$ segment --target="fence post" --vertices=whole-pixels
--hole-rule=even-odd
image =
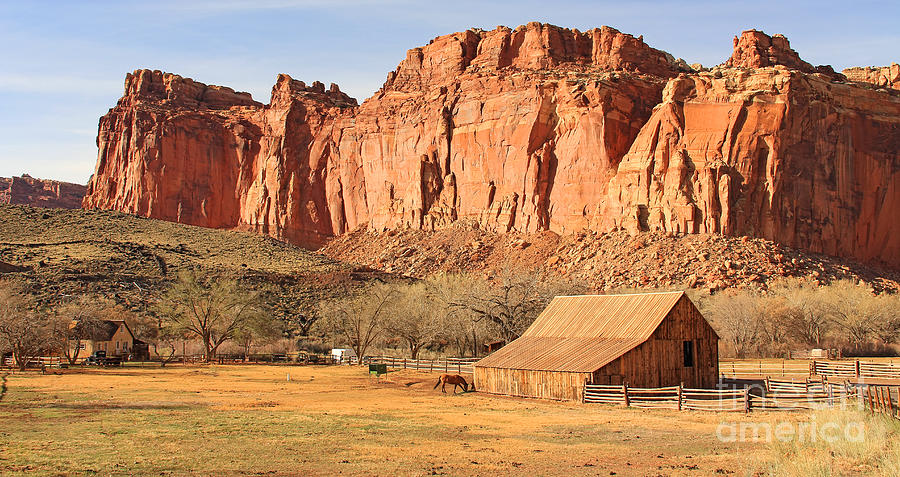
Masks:
[[[888,396],[888,409],[889,409],[891,413],[891,417],[894,417],[894,399],[891,395],[891,388],[889,387],[887,388]]]
[[[771,392],[770,381],[768,375],[765,379],[765,383],[766,391],[767,393]]]
[[[816,374],[816,360],[812,360],[810,363],[809,375],[812,376]]]
[[[855,362],[855,374],[857,381],[860,377],[860,360],[857,359]]]
[[[678,401],[677,406],[677,410],[680,411],[682,410],[683,388],[683,382],[681,382],[678,387],[677,390],[677,395]]]
[[[629,408],[630,404],[628,393],[628,389],[627,384],[623,383],[622,388],[625,406]]]
[[[744,388],[744,407],[745,413],[749,413],[751,409],[750,393],[750,389],[751,388],[748,387]]]

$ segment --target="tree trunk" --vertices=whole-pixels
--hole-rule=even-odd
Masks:
[[[25,372],[27,363],[27,358],[23,357],[20,351],[13,350],[13,357],[19,370]]]
[[[69,348],[70,342],[69,344],[68,339],[65,344],[66,348],[66,355],[68,359],[70,365],[75,365],[77,361],[78,357],[80,353],[80,339],[75,341],[75,345],[74,352],[69,352]]]
[[[412,344],[410,344],[411,358],[413,360],[417,359],[418,353],[420,349],[420,346]]]
[[[212,361],[214,352],[213,351],[209,336],[204,336],[205,355],[206,361],[208,363]]]

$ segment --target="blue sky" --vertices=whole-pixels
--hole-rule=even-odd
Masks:
[[[516,26],[534,20],[584,30],[605,24],[644,38],[647,43],[693,63],[718,64],[730,55],[732,37],[748,27],[786,35],[803,58],[814,64],[831,64],[838,70],[855,65],[884,65],[900,61],[899,2],[814,2],[766,1],[731,3],[720,1],[677,2],[655,1],[545,1],[487,2],[469,1],[435,2],[344,0],[271,0],[19,1],[0,0],[0,141],[0,177],[21,174],[85,183],[93,170],[96,157],[95,139],[98,120],[122,94],[124,74],[138,68],[158,69],[252,93],[255,99],[266,103],[277,73],[288,73],[296,79],[338,83],[343,90],[363,101],[381,85],[387,73],[394,69],[409,48],[423,45],[436,36],[475,27]]]

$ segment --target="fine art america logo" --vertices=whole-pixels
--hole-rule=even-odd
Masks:
[[[819,424],[814,414],[805,422],[780,421],[776,423],[762,422],[722,422],[717,426],[716,435],[719,440],[726,443],[737,442],[764,442],[769,443],[774,441],[810,443],[819,442],[826,442],[831,443],[840,441],[855,442],[862,442],[865,438],[865,426],[863,422],[855,422],[839,423],[830,421]]]
[[[819,442],[832,443],[840,441],[859,443],[865,441],[865,423],[861,421],[829,419],[819,423],[816,414],[810,414],[805,421],[789,420],[780,420],[772,422],[720,422],[716,429],[716,435],[719,440],[726,443],[741,442],[788,442],[811,443]],[[863,398],[862,390],[863,380],[859,380],[852,388],[848,383],[843,384],[845,391],[839,398],[832,392],[829,399],[822,399],[821,395],[808,388],[806,393],[790,393],[768,392],[766,387],[755,384],[749,386],[749,393],[758,399],[767,400],[770,404],[769,409],[785,409],[794,410],[807,409],[811,411],[826,409],[843,411],[859,408]],[[728,388],[728,384],[720,382],[718,388]],[[828,382],[822,383],[823,387],[829,386]]]

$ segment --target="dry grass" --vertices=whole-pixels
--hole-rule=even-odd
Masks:
[[[774,441],[770,448],[770,455],[767,473],[783,476],[803,476],[816,475],[827,476],[860,475],[889,477],[900,475],[900,421],[881,415],[874,415],[854,410],[846,412],[821,411],[811,416],[810,420],[815,422],[819,429],[829,425],[844,432],[834,431],[823,434],[833,439],[822,439],[822,432],[815,441],[807,436],[785,442]]]
[[[438,376],[404,371],[391,374],[380,382],[354,367],[305,367],[215,366],[107,370],[61,375],[12,375],[0,412],[0,475],[99,474],[103,475],[212,474],[321,475],[339,473],[355,475],[494,475],[504,473],[547,475],[704,475],[720,473],[743,475],[769,455],[765,443],[721,443],[715,433],[721,421],[749,422],[767,414],[753,415],[658,411],[504,398],[475,393],[452,395],[431,390]],[[778,419],[801,419],[801,414],[782,413]]]

